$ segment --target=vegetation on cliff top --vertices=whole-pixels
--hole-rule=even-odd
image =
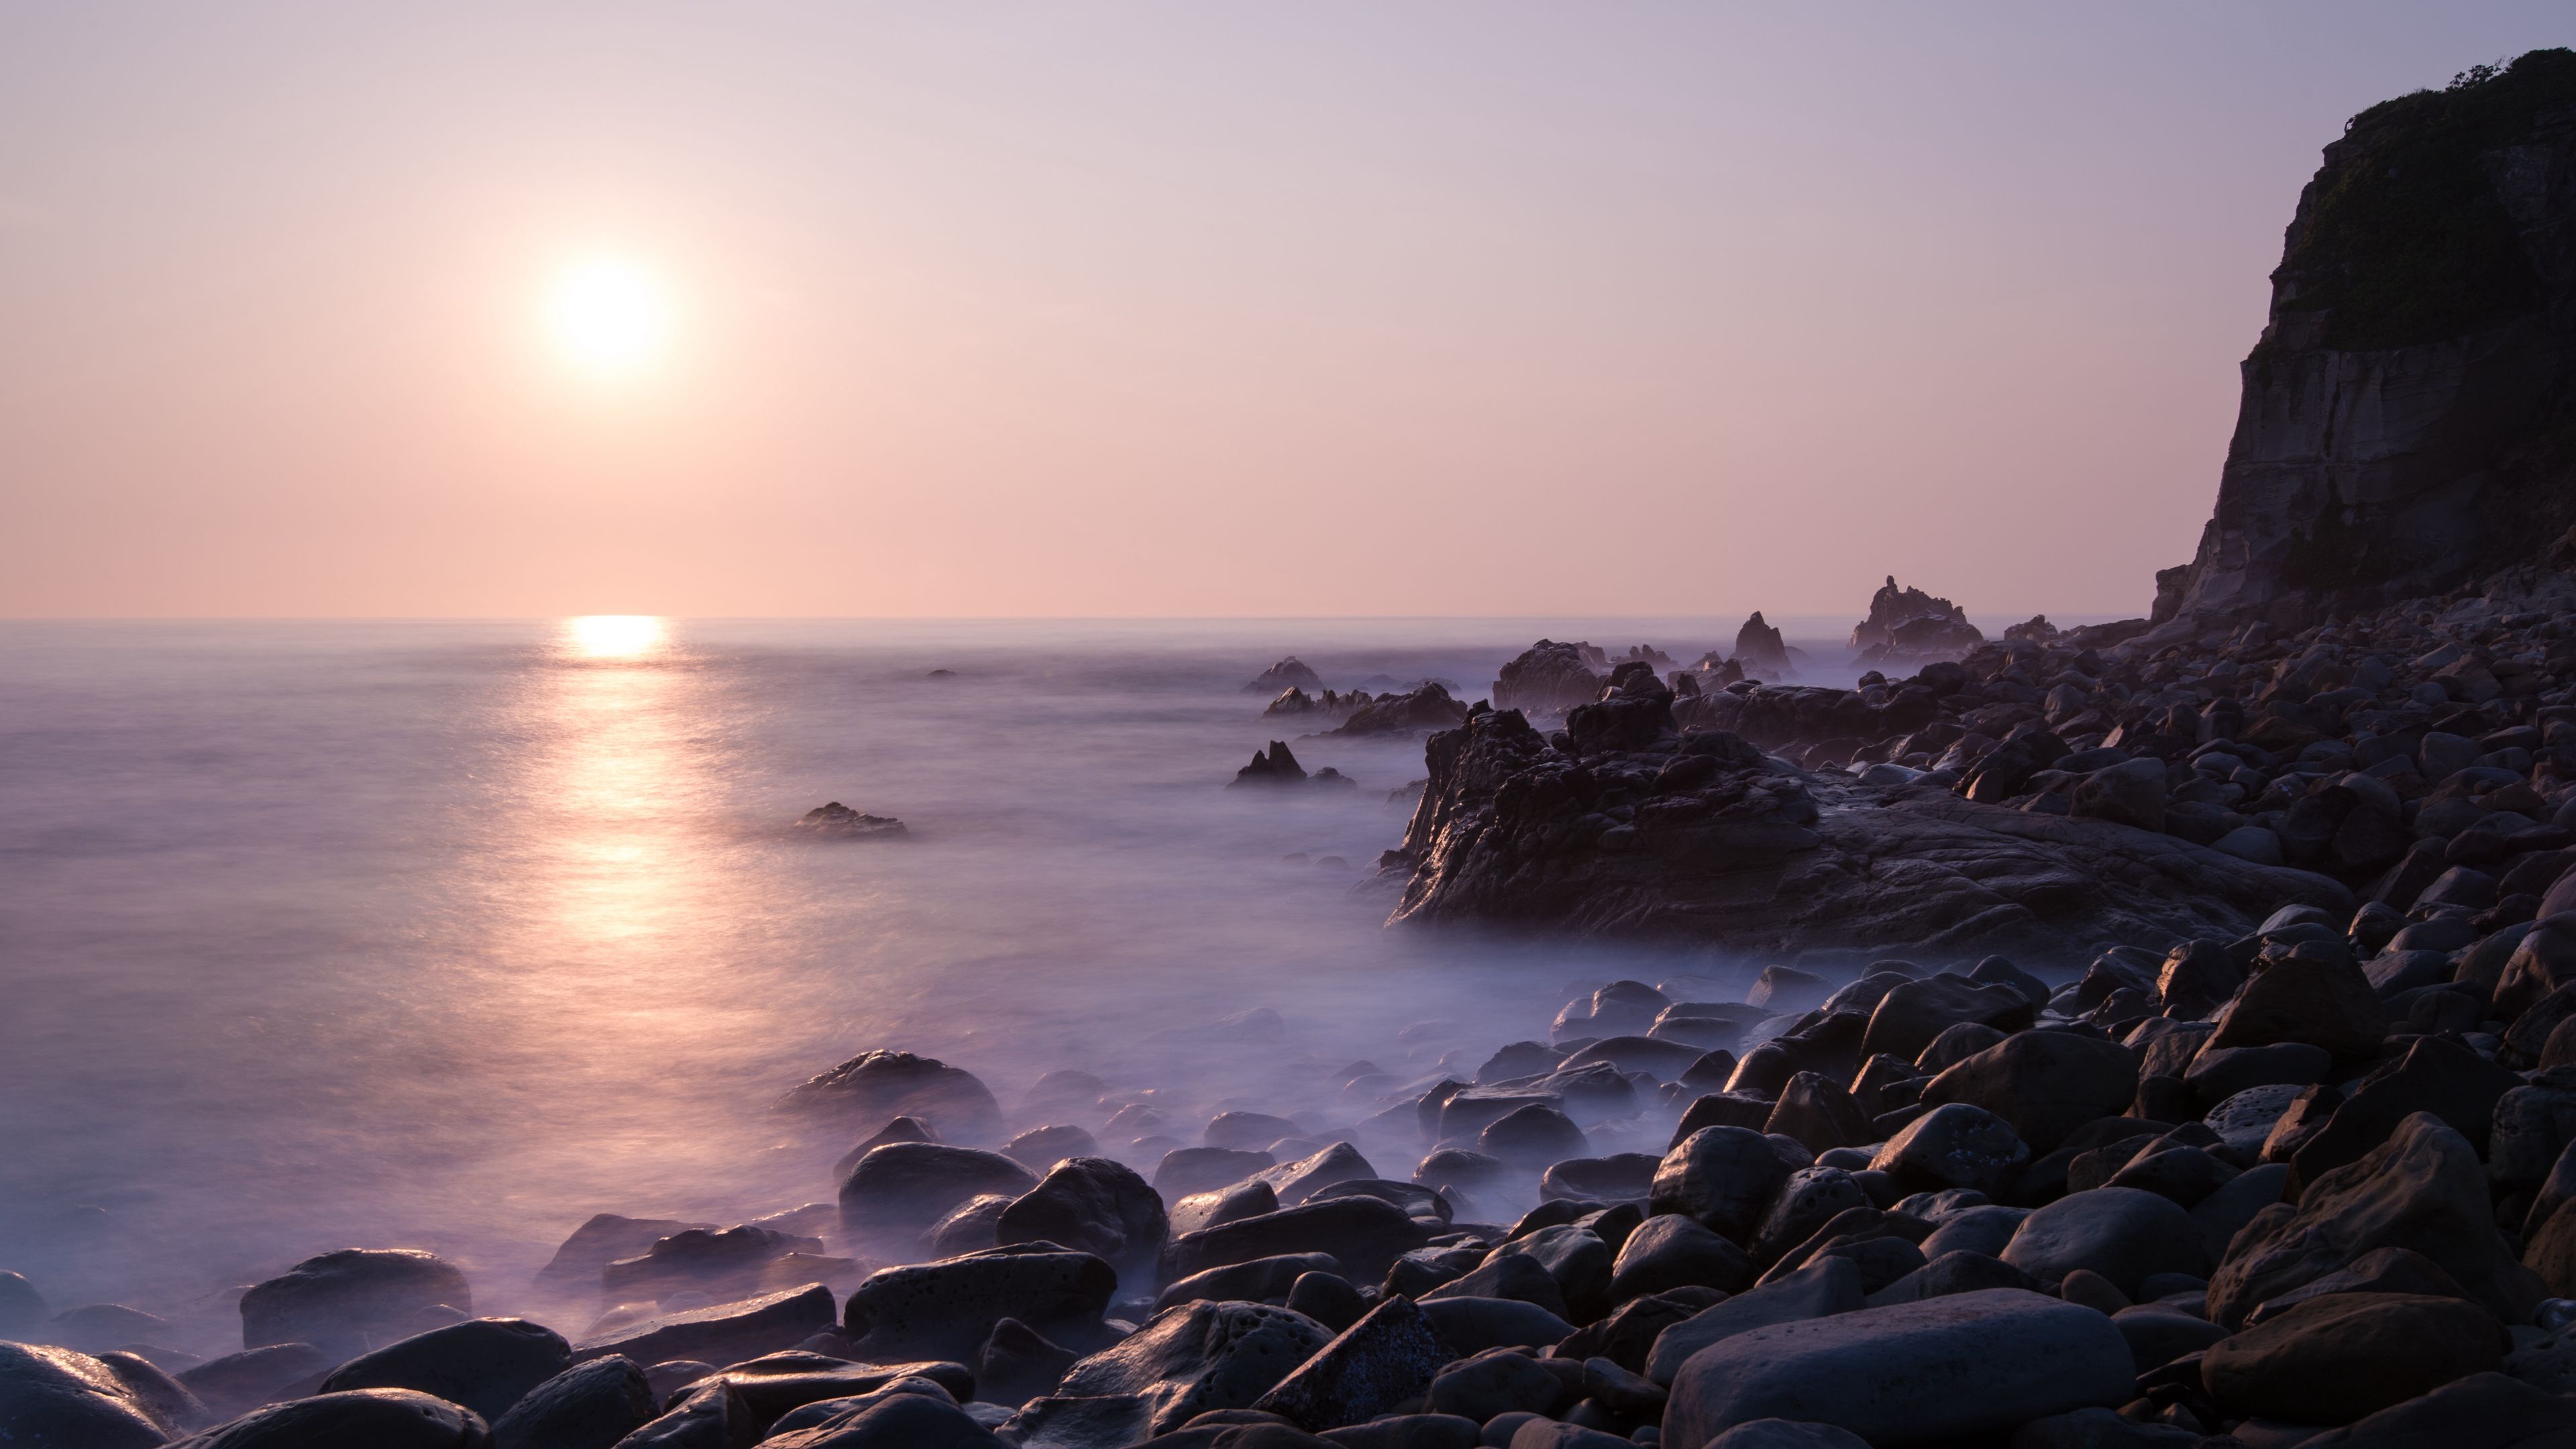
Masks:
[[[2576,51],[2554,49],[2529,52],[2505,67],[2476,67],[2443,91],[2423,91],[2384,102],[2354,117],[2309,188],[2274,282],[2292,284],[2280,311],[2327,311],[2324,345],[2339,350],[2381,349],[2433,342],[2497,325],[2537,308],[2539,288],[2517,227],[2497,193],[2486,154],[2528,135],[2547,112],[2576,108]]]

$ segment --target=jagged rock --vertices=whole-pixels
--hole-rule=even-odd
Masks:
[[[1272,740],[1266,752],[1256,752],[1247,766],[1237,772],[1228,788],[1248,786],[1276,787],[1308,784],[1309,777],[1285,742]]]
[[[1899,588],[1891,574],[1871,601],[1868,616],[1853,629],[1848,645],[1858,656],[1856,661],[1864,668],[1925,659],[1955,659],[1984,642],[1984,635],[1968,622],[1964,611],[1947,599],[1934,597],[1917,588]],[[2045,618],[2032,621],[2044,627]]]
[[[1543,639],[1502,667],[1490,693],[1496,708],[1557,716],[1596,698],[1606,682],[1606,659],[1588,645]]]
[[[1452,697],[1447,689],[1435,682],[1427,682],[1408,693],[1381,696],[1359,706],[1333,734],[1355,736],[1423,733],[1456,727],[1466,716],[1468,706]]]
[[[2355,1162],[2324,1173],[2306,1188],[2296,1206],[2278,1204],[2262,1209],[2232,1241],[2207,1291],[2211,1317],[2222,1324],[2238,1324],[2256,1305],[2344,1267],[2376,1247],[2403,1247],[2422,1254],[2446,1271],[2486,1310],[2505,1323],[2526,1322],[2543,1291],[2530,1272],[2514,1261],[2493,1226],[2484,1173],[2467,1141],[2428,1113],[2404,1119],[2390,1138]]]
[[[1313,669],[1292,655],[1282,659],[1242,686],[1241,693],[1267,695],[1275,695],[1284,690],[1293,688],[1321,692],[1325,685]]]
[[[1152,1323],[1114,1346],[1076,1362],[1054,1390],[1058,1397],[1141,1396],[1148,1402],[1151,1433],[1166,1433],[1209,1410],[1248,1408],[1333,1339],[1334,1334],[1301,1313],[1254,1302],[1197,1301],[1182,1309],[1158,1315]]]
[[[2068,1032],[2032,1031],[2017,1034],[1943,1071],[1924,1087],[1920,1100],[1930,1108],[1957,1101],[1979,1107],[2003,1120],[2036,1154],[2054,1151],[2078,1126],[2117,1114],[2136,1096],[2138,1077],[2137,1055],[2124,1046]]]
[[[1794,675],[1788,651],[1780,631],[1766,622],[1761,612],[1755,611],[1741,627],[1734,643],[1734,660],[1747,675],[1756,678],[1779,679]]]
[[[1680,737],[1680,754],[1647,752],[1640,746],[1675,738],[1668,695],[1659,692],[1578,708],[1569,719],[1570,754],[1550,744],[1515,711],[1487,711],[1431,738],[1425,750],[1431,779],[1403,842],[1412,873],[1393,919],[1540,926],[1582,934],[1684,937],[1750,953],[1901,947],[1955,953],[1995,949],[2062,951],[2108,939],[2150,941],[2159,951],[2179,936],[2239,936],[2287,899],[2349,912],[2349,892],[2321,875],[2258,867],[2181,840],[2102,822],[2004,809],[1921,788],[1885,796],[1778,769],[1740,739],[1710,731]]]
[[[1456,1356],[1421,1308],[1399,1294],[1387,1299],[1351,1328],[1333,1339],[1252,1405],[1254,1409],[1276,1414],[1315,1432],[1363,1422],[1425,1395],[1441,1367]]]
[[[799,821],[799,827],[815,834],[841,839],[891,839],[906,836],[909,830],[901,819],[860,812],[837,801],[831,801],[806,813]]]

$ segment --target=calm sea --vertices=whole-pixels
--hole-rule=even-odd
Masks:
[[[1044,1070],[1069,1066],[1163,1095],[1183,1141],[1225,1103],[1348,1120],[1337,1069],[1364,1058],[1405,1082],[1545,1027],[1572,982],[1712,969],[1710,962],[1382,928],[1388,897],[1353,888],[1408,814],[1388,793],[1421,776],[1419,741],[1294,740],[1301,761],[1357,777],[1359,789],[1280,796],[1224,788],[1272,729],[1243,682],[1292,651],[1337,684],[1438,676],[1484,695],[1498,665],[1542,633],[1695,655],[1732,637],[1717,621],[1557,621],[1049,622],[0,624],[0,1267],[28,1272],[57,1307],[118,1300],[173,1318],[180,1348],[221,1352],[232,1323],[225,1291],[334,1246],[421,1245],[464,1263],[486,1311],[502,1307],[566,1232],[595,1210],[739,1220],[831,1196],[829,1165],[847,1141],[816,1141],[766,1106],[800,1079],[869,1047],[906,1047],[974,1069],[1009,1106]],[[792,827],[827,799],[909,822],[902,842],[815,841]],[[1260,1041],[1201,1028],[1263,1006],[1284,1024]],[[1430,1018],[1451,1024],[1400,1044],[1399,1029]]]

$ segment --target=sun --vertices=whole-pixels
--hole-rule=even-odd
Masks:
[[[653,653],[662,645],[666,631],[662,618],[643,615],[595,615],[575,617],[564,622],[564,641],[573,656],[594,659],[633,659]]]
[[[649,369],[667,352],[673,328],[672,308],[666,291],[652,271],[625,260],[602,258],[582,262],[567,269],[556,278],[546,298],[547,333],[566,360],[583,371],[604,378],[627,378]]]

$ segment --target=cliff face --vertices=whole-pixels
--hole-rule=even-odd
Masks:
[[[2191,564],[2159,574],[2155,618],[2213,625],[2253,616],[2284,624],[2442,589],[2531,557],[2576,524],[2576,53],[2553,49],[2364,111],[2329,148],[2289,227],[2265,331],[2243,366],[2243,396],[2214,511]]]

